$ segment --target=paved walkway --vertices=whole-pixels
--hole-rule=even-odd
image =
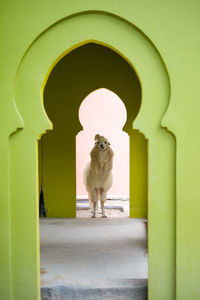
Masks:
[[[41,219],[40,224],[41,256],[41,284],[61,280],[96,279],[117,279],[140,278],[147,278],[147,251],[145,225],[144,221],[126,218],[122,219],[103,219],[100,218],[96,219]]]
[[[47,219],[40,219],[41,260],[41,287],[64,287],[71,286],[75,289],[79,286],[87,285],[91,290],[91,286],[119,286],[123,285],[128,286],[133,285],[131,280],[136,279],[147,279],[147,248],[145,222],[141,220],[125,218],[111,218],[104,219],[100,218],[92,219]],[[43,298],[41,299],[63,299],[65,298]],[[83,298],[77,298],[68,298],[70,299],[85,299]],[[119,284],[121,279],[121,285]]]

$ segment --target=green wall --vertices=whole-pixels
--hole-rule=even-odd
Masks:
[[[95,40],[107,45],[125,58],[136,71],[142,88],[142,99],[140,112],[133,127],[143,132],[148,141],[148,176],[149,258],[149,300],[156,300],[199,300],[200,296],[199,282],[200,274],[200,242],[196,233],[200,225],[199,211],[200,207],[200,191],[199,186],[200,170],[199,151],[200,145],[198,134],[200,129],[199,74],[200,58],[199,54],[200,2],[196,0],[167,1],[151,0],[103,1],[94,0],[60,1],[59,3],[51,0],[24,1],[2,0],[0,14],[1,25],[0,30],[1,35],[0,102],[1,141],[0,154],[1,175],[0,186],[1,193],[0,210],[1,243],[0,254],[0,282],[1,298],[5,300],[39,300],[39,253],[37,165],[38,167],[37,141],[43,133],[52,127],[42,105],[43,86],[54,65],[66,54],[87,41]]]
[[[130,136],[130,216],[144,218],[147,216],[147,144],[143,135],[132,128],[133,121],[138,113],[141,101],[141,89],[139,81],[134,71],[128,63],[120,56],[115,52],[107,47],[92,43],[90,43],[74,50],[59,61],[52,71],[49,77],[44,90],[44,103],[45,109],[49,117],[53,124],[53,131],[50,131],[42,137],[41,147],[42,151],[42,158],[41,165],[43,177],[43,187],[44,195],[49,217],[76,217],[75,154],[75,138],[77,133],[82,129],[78,117],[78,110],[82,101],[90,92],[103,87],[113,91],[121,98],[125,105],[127,110],[127,120],[124,129]]]

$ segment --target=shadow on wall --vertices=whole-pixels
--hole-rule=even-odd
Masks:
[[[44,103],[46,111],[54,126],[54,130],[48,132],[42,138],[42,143],[39,144],[40,156],[40,166],[39,171],[40,185],[43,176],[43,187],[44,197],[48,212],[49,217],[76,217],[76,169],[75,165],[76,157],[76,151],[75,137],[82,129],[78,116],[78,110],[84,98],[93,91],[103,87],[115,93],[123,102],[127,111],[127,120],[123,129],[129,134],[130,140],[130,217],[146,217],[147,197],[147,142],[142,134],[132,129],[132,123],[139,111],[141,100],[141,87],[136,74],[128,62],[115,52],[107,47],[92,43],[89,43],[74,50],[61,59],[53,69],[47,81],[44,91]]]

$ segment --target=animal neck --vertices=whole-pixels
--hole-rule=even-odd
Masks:
[[[104,176],[107,173],[109,173],[108,159],[108,155],[107,151],[100,151],[98,155],[98,164],[99,172],[103,172]]]
[[[98,155],[99,163],[103,165],[105,163],[107,156],[107,155],[106,151],[99,151]]]

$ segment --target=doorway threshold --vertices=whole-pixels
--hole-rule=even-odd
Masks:
[[[101,300],[105,299],[128,300],[142,300],[147,299],[147,278],[148,268],[146,226],[145,220],[124,218],[110,218],[104,219],[100,218],[92,219],[81,218],[75,219],[55,219],[48,218],[40,220],[41,265],[41,295],[43,300],[70,299]]]

